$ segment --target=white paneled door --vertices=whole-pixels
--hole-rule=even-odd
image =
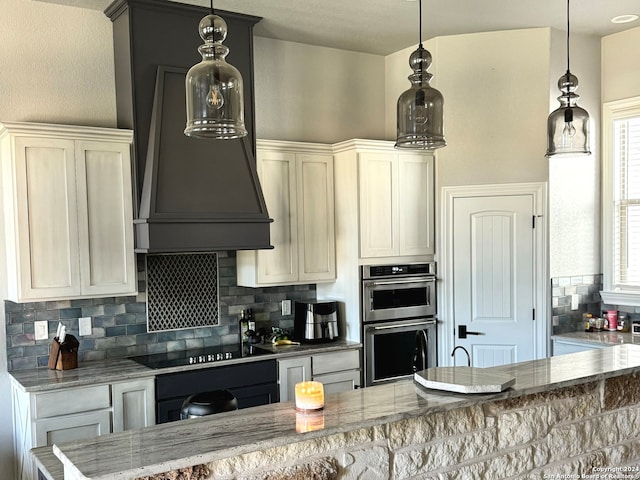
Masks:
[[[535,208],[533,194],[472,197],[458,197],[453,200],[452,237],[453,309],[454,344],[465,347],[471,355],[473,367],[487,367],[535,359],[535,322],[534,318],[535,286],[534,216]],[[463,352],[457,351],[455,365],[466,365],[466,357]]]

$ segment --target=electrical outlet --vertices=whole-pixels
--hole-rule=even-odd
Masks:
[[[282,300],[281,305],[281,312],[282,316],[291,315],[291,300]]]
[[[35,340],[47,340],[49,336],[48,329],[48,321],[35,321],[34,324],[34,328]]]
[[[572,294],[571,297],[571,310],[577,310],[579,306],[579,294]]]
[[[92,334],[92,330],[91,317],[83,317],[79,319],[79,335],[82,336],[90,335]]]

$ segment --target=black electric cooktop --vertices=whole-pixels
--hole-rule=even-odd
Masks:
[[[213,363],[227,360],[271,354],[271,352],[252,345],[246,345],[242,347],[238,345],[229,345],[227,346],[207,347],[199,349],[195,349],[129,357],[132,360],[154,369],[192,365],[204,363]]]

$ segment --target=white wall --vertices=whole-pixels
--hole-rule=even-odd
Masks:
[[[550,276],[555,277],[601,274],[600,206],[600,37],[571,34],[570,70],[580,80],[577,92],[580,96],[577,104],[586,109],[590,116],[591,140],[591,155],[572,157],[562,156],[549,158],[549,232]],[[560,106],[556,97],[561,95],[556,82],[566,71],[566,33],[552,29],[550,87],[550,112]]]
[[[428,41],[424,46],[432,53],[433,63],[430,71],[434,76],[432,83],[444,96],[445,107],[445,135],[448,146],[437,151],[438,186],[471,184],[546,181],[549,174],[545,157],[545,122],[548,110],[549,29],[542,28],[442,37]],[[408,57],[415,46],[387,57],[387,109],[395,120],[395,103],[400,93],[408,88]],[[387,136],[393,138],[395,134],[395,121],[388,118],[386,125]]]
[[[602,101],[606,102],[628,98],[640,95],[640,43],[640,26],[626,31],[604,37],[602,41]]]
[[[384,59],[385,57],[257,37],[254,41],[255,88],[256,106],[256,132],[258,137],[266,139],[332,143],[354,138],[383,139],[385,111],[383,94],[385,82]]]
[[[69,7],[25,0],[2,0],[0,41],[0,121],[35,121],[113,127],[116,121],[113,45],[111,21],[100,11]]]

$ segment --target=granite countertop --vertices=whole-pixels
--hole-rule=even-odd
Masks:
[[[339,433],[457,408],[480,404],[488,401],[532,394],[640,371],[640,345],[623,345],[487,369],[514,376],[517,380],[513,387],[500,393],[473,395],[446,393],[426,389],[408,380],[329,395],[325,399],[325,408],[321,412],[323,429],[304,433],[296,433],[296,422],[304,420],[303,414],[297,413],[292,402],[279,403],[216,415],[152,426],[144,429],[104,435],[87,441],[53,445],[54,453],[63,463],[71,478],[122,479],[154,474],[272,447],[294,443],[310,438]]]
[[[595,332],[575,331],[577,332],[572,332],[554,335],[550,338],[553,340],[572,340],[582,343],[603,344],[607,345],[626,344],[636,344],[640,345],[640,335],[634,335],[631,333],[626,333],[615,331],[603,331]]]
[[[57,389],[90,385],[97,382],[106,383],[153,377],[157,375],[204,368],[213,368],[230,365],[296,356],[330,352],[362,347],[361,343],[338,339],[334,342],[328,343],[276,346],[269,344],[259,344],[260,347],[270,352],[273,355],[263,355],[251,356],[229,360],[183,366],[153,369],[126,358],[111,359],[79,363],[78,368],[63,371],[51,370],[45,367],[9,372],[14,382],[27,392],[39,392],[52,391]]]

